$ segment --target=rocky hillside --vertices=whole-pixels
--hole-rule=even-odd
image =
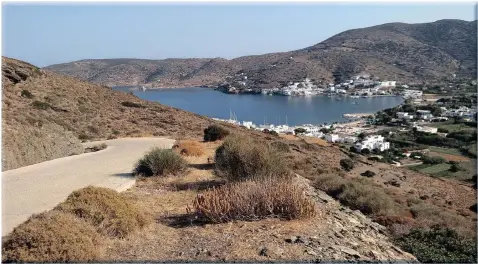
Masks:
[[[2,171],[83,152],[80,141],[129,136],[151,135],[160,136],[187,136],[192,133],[196,136],[202,134],[202,129],[213,121],[198,115],[155,103],[143,101],[133,95],[114,91],[110,88],[89,83],[41,69],[27,63],[12,59],[3,57],[2,61],[3,123],[3,141]]]
[[[422,81],[455,75],[474,78],[476,70],[477,24],[476,20],[471,22],[459,20],[440,20],[435,22],[418,24],[392,23],[366,28],[345,31],[311,47],[295,51],[243,57],[229,60],[219,58],[209,59],[177,59],[155,60],[123,59],[85,60],[45,67],[53,71],[104,85],[135,85],[144,84],[156,87],[178,87],[208,85],[216,85],[226,81],[238,73],[244,73],[248,78],[246,82],[249,88],[267,88],[279,86],[290,81],[301,80],[306,77],[313,79],[317,83],[325,83],[338,79],[347,78],[363,72],[385,79],[391,79],[405,82],[410,81]]]

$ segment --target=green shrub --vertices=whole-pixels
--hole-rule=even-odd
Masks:
[[[422,156],[423,163],[425,164],[429,164],[434,165],[444,163],[446,161],[443,157],[435,156]]]
[[[137,163],[134,170],[134,175],[151,176],[165,176],[171,174],[177,174],[185,170],[187,166],[187,162],[177,153],[169,149],[154,148],[147,152]]]
[[[449,130],[444,128],[439,128],[438,127],[437,132],[442,133],[449,133]]]
[[[349,171],[353,169],[354,165],[353,161],[350,159],[341,159],[340,162],[340,164],[344,170]]]
[[[297,128],[295,129],[294,130],[295,134],[297,135],[298,134],[302,134],[307,132],[307,130],[303,128]]]
[[[144,106],[138,103],[127,101],[125,101],[121,103],[122,105],[126,107],[139,108],[144,108]]]
[[[34,97],[32,93],[30,91],[26,90],[22,90],[21,95],[23,97],[29,98],[30,99]]]
[[[361,150],[361,153],[367,155],[371,153],[371,151],[367,148],[365,148]]]
[[[275,136],[279,136],[279,135],[276,131],[272,130],[268,132],[270,133],[268,134]]]
[[[38,109],[45,110],[52,108],[50,107],[52,106],[48,103],[39,101],[34,101],[33,103],[32,101],[32,106]]]
[[[271,146],[261,141],[255,141],[248,137],[233,135],[228,137],[225,141],[216,151],[215,155],[216,169],[216,173],[220,176],[232,181],[240,181],[249,179],[280,178],[288,178],[290,173],[280,153]]]
[[[457,172],[463,169],[457,164],[452,164],[449,169],[449,171],[453,172]]]
[[[428,263],[476,263],[477,257],[477,251],[476,242],[473,240],[465,238],[452,229],[435,226],[429,230],[421,229],[412,229],[410,233],[401,237],[396,240],[398,245],[418,258],[418,261]]]
[[[225,138],[225,137],[229,135],[229,131],[226,129],[220,126],[216,125],[209,125],[204,131],[204,141],[212,141],[221,140]]]
[[[361,172],[361,176],[368,177],[372,177],[376,175],[376,173],[372,171],[368,170],[366,171],[362,173]]]

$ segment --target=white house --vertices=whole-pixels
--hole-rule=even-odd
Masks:
[[[347,136],[343,138],[343,142],[346,143],[352,144],[356,142],[357,142],[358,138],[353,136]]]
[[[325,136],[325,140],[327,140],[329,142],[338,142],[340,139],[339,135],[335,134],[326,134]]]
[[[396,81],[382,81],[384,82],[380,82],[380,87],[395,87],[396,85]]]
[[[422,97],[423,93],[422,91],[414,90],[409,90],[407,89],[402,91],[402,96],[405,98],[418,98]]]
[[[390,143],[385,141],[383,136],[379,135],[370,135],[372,136],[368,136],[363,140],[355,144],[355,148],[359,151],[361,151],[364,149],[383,151],[390,148]]]
[[[413,115],[409,115],[409,113],[405,112],[397,112],[397,118],[407,120],[411,120],[415,117]]]
[[[435,134],[438,132],[438,128],[434,127],[422,126],[415,126],[417,129],[417,131],[424,132],[428,133]]]
[[[429,110],[417,110],[418,119],[419,118],[425,120],[430,120],[434,117],[433,116]]]
[[[248,121],[243,121],[242,124],[243,126],[249,129],[254,127],[256,126],[252,123],[254,122]]]

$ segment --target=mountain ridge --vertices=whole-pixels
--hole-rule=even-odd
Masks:
[[[123,85],[150,85],[154,87],[178,87],[210,85],[215,86],[227,81],[231,77],[243,72],[248,78],[245,85],[249,88],[270,88],[280,86],[287,82],[302,79],[306,77],[313,79],[317,84],[325,84],[338,79],[346,79],[362,72],[366,72],[380,78],[396,80],[400,82],[422,82],[449,77],[453,74],[463,77],[474,77],[476,70],[476,29],[477,21],[468,21],[452,19],[444,19],[433,22],[413,24],[395,22],[344,31],[314,45],[301,49],[291,51],[244,56],[231,59],[219,58],[170,58],[161,60],[125,58],[117,59],[88,59],[67,63],[51,65],[43,68],[89,81],[110,86]]]

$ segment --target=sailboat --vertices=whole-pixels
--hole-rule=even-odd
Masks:
[[[144,86],[142,86],[141,89],[142,91],[146,91],[148,89]]]

